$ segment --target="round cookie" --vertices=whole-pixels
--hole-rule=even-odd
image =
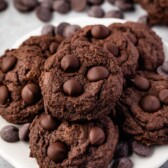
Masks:
[[[119,118],[120,124],[122,128],[125,132],[129,134],[133,137],[138,141],[146,145],[151,145],[168,144],[168,112],[167,114],[168,108],[168,79],[161,76],[157,74],[148,72],[138,72],[134,79],[132,79],[132,87],[130,87],[124,91],[120,99],[120,101],[117,107],[117,111],[122,115]]]
[[[41,91],[39,85],[39,81],[38,79],[41,74],[45,60],[42,56],[41,50],[37,47],[29,47],[25,46],[20,48],[6,51],[4,55],[0,59],[0,93],[1,91],[0,100],[0,115],[9,122],[17,124],[21,124],[29,122],[33,120],[35,116],[43,110],[43,102],[41,98]]]
[[[122,32],[128,36],[131,41],[135,44],[139,52],[139,67],[138,69],[151,71],[156,70],[157,67],[162,64],[164,60],[164,56],[163,45],[161,40],[159,36],[157,36],[157,34],[144,24],[132,22],[128,22],[124,24],[118,23],[113,24],[109,26],[109,29],[113,32],[117,31]]]
[[[86,41],[72,41],[67,40],[65,45],[56,54],[46,60],[44,71],[41,76],[41,80],[40,84],[42,91],[46,112],[59,119],[64,119],[69,121],[84,120],[89,120],[99,118],[109,113],[111,109],[113,109],[121,94],[123,85],[123,78],[120,69],[112,55],[101,48],[91,44]]]
[[[33,36],[28,39],[27,40],[23,42],[21,46],[36,46],[40,48],[43,54],[43,57],[46,58],[47,58],[52,55],[56,53],[58,47],[62,41],[64,39],[60,36],[56,36],[46,35],[43,35],[39,36]]]
[[[37,117],[33,122],[30,128],[30,132],[29,136],[30,142],[31,157],[36,158],[38,163],[41,168],[77,168],[81,167],[90,168],[103,168],[101,167],[107,168],[111,161],[118,141],[118,129],[114,125],[111,120],[107,117],[101,118],[101,120],[95,121],[89,121],[81,123],[69,123],[65,121],[60,122],[49,115],[43,114]]]
[[[113,32],[109,29],[103,25],[94,25],[92,26],[86,26],[76,33],[72,39],[72,41],[77,40],[84,40],[88,41],[93,44],[97,45],[104,48],[104,49],[112,54],[116,59],[118,63],[121,68],[124,77],[129,78],[135,73],[138,63],[139,54],[136,48],[132,42],[128,39],[128,37],[119,32]]]

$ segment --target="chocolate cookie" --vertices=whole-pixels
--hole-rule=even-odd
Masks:
[[[168,112],[167,114],[168,108],[168,79],[154,73],[146,72],[138,72],[134,79],[132,79],[132,86],[124,91],[120,99],[120,102],[117,108],[117,111],[122,114],[119,118],[120,124],[122,128],[126,133],[130,134],[138,141],[146,145],[150,145],[167,144],[168,142]]]
[[[0,99],[0,114],[3,118],[12,123],[19,124],[31,122],[34,118],[43,108],[43,102],[41,98],[41,93],[38,79],[42,71],[45,59],[42,58],[42,54],[40,48],[36,47],[29,47],[25,46],[18,49],[14,49],[10,51],[6,51],[4,55],[0,59],[0,94],[1,92]]]
[[[43,114],[35,119],[32,124],[30,128],[30,136],[29,134],[30,143],[31,157],[36,158],[38,163],[41,168],[80,168],[78,167],[85,168],[107,168],[112,159],[118,140],[118,132],[117,128],[113,125],[112,121],[107,117],[101,118],[101,120],[81,123],[69,123],[65,121],[61,122],[55,119],[48,115]]]
[[[146,26],[144,24],[131,22],[128,22],[124,24],[118,23],[110,25],[109,28],[111,31],[124,32],[122,33],[127,34],[127,36],[136,46],[138,50],[140,55],[139,60],[139,69],[147,70],[151,71],[156,69],[158,66],[162,64],[164,60],[164,56],[163,45],[161,40],[160,37],[157,36],[156,33]]]
[[[59,119],[63,119],[71,121],[88,119],[89,120],[99,118],[109,113],[111,109],[113,109],[121,94],[122,90],[123,83],[123,79],[122,74],[118,65],[115,59],[112,55],[101,48],[91,44],[86,41],[72,41],[67,40],[64,47],[51,57],[46,61],[44,71],[41,77],[41,82],[40,82],[44,99],[45,107],[46,111],[53,116]]]
[[[104,48],[107,51],[115,57],[118,62],[119,66],[120,66],[123,73],[124,77],[129,78],[135,73],[136,69],[138,64],[137,64],[139,56],[139,54],[136,48],[132,42],[128,39],[128,37],[119,32],[113,32],[109,29],[103,25],[94,25],[92,26],[86,26],[76,33],[72,40],[72,41],[77,40],[84,40],[88,41],[93,44],[97,45]]]
[[[43,54],[44,59],[45,58],[49,58],[48,57],[56,53],[58,47],[63,39],[63,37],[59,36],[53,37],[55,36],[47,35],[43,35],[41,36],[35,36],[31,37],[25,41],[23,42],[21,46],[36,46],[40,48]]]

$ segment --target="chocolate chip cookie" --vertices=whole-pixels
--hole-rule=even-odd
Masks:
[[[131,82],[132,86],[125,90],[121,96],[119,106],[118,104],[117,111],[122,114],[119,118],[120,124],[122,128],[126,133],[130,134],[137,140],[142,143],[146,145],[150,145],[167,144],[168,140],[168,112],[167,114],[168,108],[168,79],[161,76],[157,74],[148,72],[138,72],[134,79],[133,78]]]
[[[45,58],[49,58],[48,57],[56,53],[58,47],[63,39],[63,37],[59,36],[43,35],[41,36],[35,36],[31,37],[25,41],[23,42],[21,46],[36,46],[40,48],[43,54],[44,59]]]
[[[105,51],[104,49],[97,46],[93,45],[86,41],[73,41],[67,40],[65,45],[54,55],[52,57],[48,58],[45,64],[44,72],[42,74],[40,83],[44,100],[46,112],[59,119],[64,119],[69,121],[82,120],[89,120],[101,117],[109,113],[111,109],[113,109],[121,94],[122,90],[123,83],[123,79],[121,71],[114,57],[110,53]]]
[[[147,70],[152,71],[152,70],[156,70],[157,67],[162,64],[164,60],[164,56],[163,45],[161,40],[160,37],[158,37],[156,33],[146,26],[144,24],[131,22],[128,22],[124,24],[118,23],[110,25],[109,28],[112,31],[116,31],[123,32],[124,35],[126,33],[128,38],[135,44],[138,50],[140,55],[139,58],[139,69]]]
[[[97,45],[104,48],[107,51],[115,57],[118,63],[121,68],[124,77],[129,78],[135,73],[136,69],[138,64],[137,64],[139,56],[139,54],[136,48],[132,42],[128,39],[128,37],[119,32],[113,32],[105,26],[103,25],[94,25],[92,26],[87,26],[78,31],[72,39],[72,41],[77,40],[84,40],[88,41],[93,44]]]
[[[36,158],[38,163],[41,168],[80,168],[78,167],[85,168],[107,168],[112,159],[118,140],[118,129],[114,125],[111,120],[107,117],[101,118],[101,120],[95,121],[89,121],[81,123],[69,123],[65,121],[61,121],[61,122],[56,119],[51,117],[50,115],[43,114],[37,117],[33,122],[30,128],[30,136],[29,134],[30,143],[31,157]]]
[[[39,81],[38,79],[41,74],[45,60],[42,55],[40,48],[36,47],[30,47],[26,46],[18,49],[14,49],[9,51],[6,51],[4,55],[0,59],[0,114],[3,118],[12,123],[19,124],[25,123],[27,122],[31,122],[34,118],[43,108],[43,102],[41,96],[41,91],[39,85]]]

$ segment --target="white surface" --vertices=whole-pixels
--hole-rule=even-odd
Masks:
[[[20,142],[13,144],[7,143],[0,139],[0,155],[1,155],[13,165],[17,168],[38,168],[38,165],[37,165],[35,160],[30,158],[29,157],[29,149],[28,144],[21,142]],[[168,145],[167,145],[159,147],[155,147],[152,157],[148,158],[142,158],[136,155],[131,156],[134,163],[134,168],[144,168],[144,166],[147,168],[157,168],[165,162],[168,158]],[[80,20],[82,20],[81,26],[84,26],[90,24],[98,24],[100,23],[100,19],[94,19],[82,18],[78,18],[76,19],[71,19],[69,22],[72,24],[79,24]],[[25,36],[18,41],[16,43],[13,47],[18,47],[21,43],[22,41],[26,39],[31,35],[36,35],[40,34],[41,27]],[[103,19],[105,20],[101,20],[101,24],[108,25],[112,23],[113,22],[123,22],[122,20],[114,19],[115,20],[109,19]],[[0,117],[0,129],[4,126],[8,124],[9,124]],[[165,52],[168,56],[168,44],[165,43]]]

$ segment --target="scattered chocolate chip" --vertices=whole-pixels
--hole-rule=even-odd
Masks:
[[[112,168],[133,168],[133,164],[132,160],[131,160],[128,158],[124,157],[124,158],[119,159],[115,161],[114,162],[111,167]]]
[[[127,36],[130,41],[134,44],[137,44],[137,40],[138,41],[134,34],[130,33],[127,33]]]
[[[47,22],[51,20],[53,16],[52,11],[48,8],[42,6],[38,6],[40,7],[37,7],[36,12],[37,17],[42,21],[45,22]]]
[[[115,57],[119,56],[119,50],[118,46],[111,42],[108,42],[104,44],[105,49],[112,53],[114,57],[115,55]]]
[[[4,0],[0,0],[0,12],[1,12],[7,9],[8,5],[8,3]]]
[[[51,131],[57,129],[59,125],[59,121],[49,115],[44,115],[46,116],[43,116],[40,122],[41,126],[46,130]]]
[[[29,12],[33,10],[33,9],[28,6],[25,5],[22,0],[13,0],[14,4],[14,7],[20,12]]]
[[[55,31],[55,27],[52,25],[45,25],[42,29],[41,34],[44,35],[50,35],[54,36],[55,34],[54,29]]]
[[[159,94],[159,98],[161,102],[167,105],[168,105],[168,89],[164,89],[160,91]]]
[[[82,11],[86,8],[87,4],[87,0],[70,0],[72,9],[78,12]]]
[[[48,8],[50,10],[54,9],[53,8],[53,0],[43,0],[40,5],[41,7]]]
[[[136,141],[135,140],[132,144],[132,148],[134,152],[138,155],[145,157],[150,156],[152,153],[152,149],[151,148],[139,143]]]
[[[41,93],[40,88],[37,84],[32,83],[28,83],[30,84],[25,85],[23,89],[22,90],[21,94],[23,101],[31,105],[36,103],[41,97]]]
[[[70,25],[66,27],[64,31],[63,35],[65,38],[69,38],[75,34],[80,28],[80,26],[76,25]]]
[[[148,96],[143,97],[140,102],[140,107],[146,112],[154,112],[158,111],[161,107],[161,106],[160,102],[158,98],[152,95],[148,95]]]
[[[125,11],[134,11],[135,9],[134,4],[132,3],[121,0],[116,0],[115,4],[120,10]]]
[[[1,68],[2,72],[5,73],[6,73],[14,68],[15,64],[16,64],[17,60],[14,56],[6,56],[8,57],[4,57],[2,61]]]
[[[47,156],[48,154],[49,159],[56,163],[60,163],[65,159],[66,159],[68,154],[68,150],[65,144],[61,142],[57,142],[50,144],[47,151]]]
[[[55,54],[58,48],[59,44],[56,42],[52,42],[49,48],[49,50],[51,54]]]
[[[105,14],[105,18],[116,18],[123,19],[124,17],[124,15],[121,11],[117,10],[111,10],[106,13]]]
[[[91,30],[91,35],[95,38],[99,39],[103,39],[107,37],[110,33],[110,31],[106,26],[102,25],[98,25],[94,26]]]
[[[3,127],[0,132],[0,134],[1,138],[7,142],[11,142],[10,143],[19,141],[18,130],[19,132],[18,128],[14,127],[16,126],[9,125],[4,127]]]
[[[140,23],[144,23],[142,24],[148,25],[148,16],[146,15],[142,16],[138,19],[139,24]]]
[[[101,66],[96,66],[92,68],[88,71],[87,75],[87,79],[88,77],[89,81],[96,82],[100,80],[106,79],[109,75],[109,72],[105,67]]]
[[[158,168],[168,168],[168,159],[163,165]]]
[[[67,1],[63,0],[57,0],[59,1],[54,1],[53,4],[53,9],[58,12],[62,14],[65,14],[69,12],[70,10],[70,5]]]
[[[29,132],[30,123],[27,123],[23,125],[19,128],[19,139],[22,141],[28,141],[29,137],[28,138]]]
[[[76,72],[74,71],[78,70],[79,66],[79,61],[77,57],[73,55],[67,55],[63,57],[61,61],[61,68],[66,72]]]
[[[138,90],[145,91],[149,90],[150,86],[150,83],[148,79],[144,77],[138,75],[133,79],[132,80],[134,87],[136,87]]]
[[[9,91],[7,87],[8,86],[2,85],[0,85],[0,105],[4,105],[7,101],[9,97]]]
[[[39,4],[38,0],[22,0],[23,4],[28,7],[32,9],[33,9]]]
[[[73,79],[66,81],[63,85],[63,90],[65,94],[69,96],[76,97],[82,94],[83,90],[82,86],[77,80]]]
[[[66,27],[70,25],[69,23],[63,22],[61,23],[57,26],[55,30],[55,34],[58,35],[56,34],[63,36],[64,31]]]
[[[100,18],[104,17],[104,10],[99,6],[92,6],[88,11],[88,15],[92,17]]]
[[[89,133],[89,140],[91,144],[95,146],[99,146],[103,144],[105,141],[105,137],[106,139],[105,133],[102,128],[98,127],[99,126],[95,126],[93,127],[92,127]]]

